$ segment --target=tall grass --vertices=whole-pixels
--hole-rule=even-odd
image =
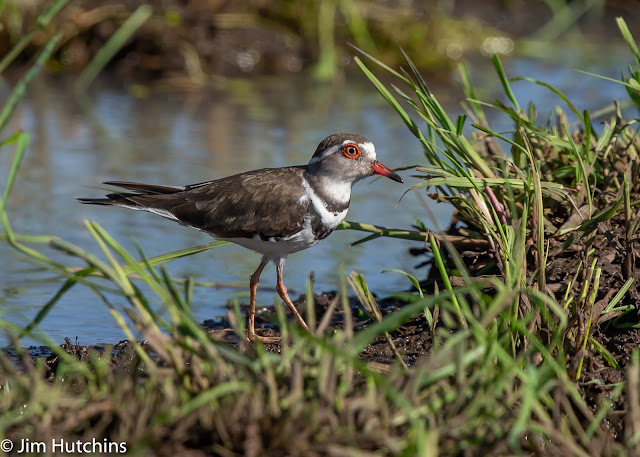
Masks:
[[[29,148],[29,134],[18,131],[0,144],[3,155],[15,148],[0,207],[5,240],[29,260],[60,275],[60,288],[26,329],[2,319],[0,325],[13,340],[19,366],[0,355],[0,439],[42,441],[56,440],[124,442],[130,455],[198,450],[210,455],[479,455],[483,454],[590,455],[623,455],[637,450],[640,403],[637,397],[640,364],[637,350],[626,368],[627,380],[606,386],[610,393],[598,405],[585,399],[579,383],[585,348],[593,348],[616,369],[615,361],[590,333],[595,294],[601,286],[596,252],[585,254],[581,287],[570,287],[560,302],[547,291],[545,272],[550,235],[573,234],[567,244],[594,233],[599,223],[636,206],[630,199],[636,185],[611,174],[613,162],[637,146],[633,125],[612,121],[597,134],[587,113],[569,105],[579,119],[583,137],[577,142],[563,118],[554,126],[536,124],[535,109],[522,110],[499,58],[493,61],[507,101],[488,104],[477,99],[466,68],[461,67],[469,113],[451,120],[408,58],[408,70],[396,71],[373,59],[405,86],[391,91],[358,59],[358,64],[423,145],[426,164],[416,169],[422,179],[413,189],[435,189],[438,198],[456,206],[471,238],[484,239],[492,255],[495,274],[477,279],[455,250],[459,239],[417,231],[398,230],[349,222],[344,227],[367,231],[372,236],[394,236],[428,241],[445,289],[426,295],[417,279],[407,276],[418,290],[402,295],[407,304],[397,311],[383,316],[363,276],[353,273],[349,282],[372,319],[368,326],[354,333],[344,274],[340,286],[340,298],[330,309],[344,308],[344,325],[327,331],[327,316],[321,316],[314,332],[306,333],[287,322],[281,303],[275,303],[283,339],[279,352],[267,352],[262,345],[251,346],[243,340],[242,318],[237,311],[229,316],[239,344],[231,345],[204,330],[192,317],[190,288],[180,289],[162,266],[168,261],[221,245],[215,243],[154,258],[128,252],[103,228],[92,221],[85,224],[98,249],[93,253],[58,238],[21,236],[12,229],[6,207],[22,158]],[[87,287],[95,293],[96,303],[106,307],[129,341],[114,352],[58,345],[39,335],[55,354],[48,361],[33,360],[20,348],[20,337],[31,333],[72,287]],[[433,342],[428,355],[407,367],[393,337],[411,319],[424,322]],[[628,423],[623,436],[612,436],[604,425],[620,419],[610,412],[617,398],[628,395]],[[396,362],[385,366],[363,361],[361,352],[378,340],[388,344]],[[21,79],[3,110],[4,128],[38,68],[38,61]],[[584,209],[576,222],[558,227],[545,211],[555,205]],[[513,120],[513,131],[501,135],[489,129],[485,108],[498,109]],[[45,246],[62,251],[86,264],[74,269],[45,254]],[[634,281],[628,277],[624,288],[605,305],[603,313],[620,312],[624,295]],[[603,191],[621,193],[606,206],[598,197]],[[456,287],[449,277],[453,268],[465,284]],[[161,301],[167,319],[160,316],[151,301]],[[639,224],[632,220],[626,229],[631,237]],[[144,343],[134,342],[134,329],[142,335]],[[409,105],[420,124],[404,109]]]

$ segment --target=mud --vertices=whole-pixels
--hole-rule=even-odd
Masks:
[[[407,364],[413,364],[421,357],[427,355],[431,345],[431,336],[423,315],[410,320],[391,334],[395,346]],[[317,327],[322,326],[324,335],[336,330],[345,330],[345,313],[344,308],[339,302],[339,295],[333,291],[314,295],[314,302]],[[362,357],[365,362],[388,364],[393,363],[396,357],[385,337],[379,337],[363,351]],[[264,336],[279,336],[277,325],[277,316],[273,307],[263,307],[257,309],[256,318],[256,329],[258,334]],[[352,332],[356,333],[375,322],[375,318],[361,305],[354,296],[349,299],[350,320],[352,324]],[[238,344],[238,337],[230,327],[229,319],[225,317],[215,320],[208,320],[203,323],[213,337],[234,344]],[[401,308],[405,302],[391,298],[386,298],[378,301],[378,306],[384,316]],[[294,303],[303,317],[308,314],[305,298],[301,295]],[[266,344],[266,351],[279,352],[281,343]],[[242,312],[246,315],[249,306],[241,306]],[[293,316],[287,312],[287,318],[293,322]],[[227,316],[233,311],[229,309]]]

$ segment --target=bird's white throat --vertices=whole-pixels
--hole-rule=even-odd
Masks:
[[[321,198],[305,178],[303,184],[306,193],[305,197],[309,199],[315,210],[320,215],[324,225],[331,228],[335,228],[346,216],[351,193],[351,183],[340,181],[325,179],[319,180],[319,185],[322,186],[322,196]],[[327,198],[332,203],[342,206],[344,205],[345,209],[339,212],[330,211],[325,204]]]

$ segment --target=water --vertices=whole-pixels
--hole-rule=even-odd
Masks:
[[[365,135],[375,142],[379,159],[390,167],[424,163],[418,143],[361,74],[353,72],[343,85],[325,86],[310,83],[305,75],[266,80],[256,84],[240,82],[223,91],[187,94],[157,93],[146,99],[137,99],[120,90],[107,87],[92,90],[87,99],[78,100],[64,83],[39,81],[17,112],[11,130],[22,129],[33,136],[8,207],[13,227],[20,234],[53,234],[97,254],[99,249],[83,224],[84,219],[96,221],[129,250],[135,250],[134,238],[149,257],[211,241],[207,235],[146,213],[76,204],[74,196],[101,196],[103,191],[92,187],[109,178],[163,184],[191,184],[251,169],[307,163],[319,141],[329,134],[344,131]],[[350,248],[349,244],[367,234],[339,231],[314,248],[290,256],[285,267],[285,281],[289,288],[302,293],[310,272],[315,272],[316,292],[339,288],[339,266],[364,273],[374,291],[382,296],[410,285],[401,275],[381,273],[385,268],[398,268],[422,278],[427,272],[414,268],[421,261],[408,255],[407,250],[422,243],[383,238]],[[569,63],[516,58],[505,64],[509,75],[526,75],[554,84],[582,109],[597,109],[615,98],[625,99],[623,86],[575,73],[566,65],[614,77],[630,60],[625,49],[610,50],[604,63],[574,56]],[[196,317],[201,320],[221,315],[227,302],[235,297],[248,302],[248,278],[259,263],[261,256],[232,245],[185,258],[167,265],[175,277],[193,276],[197,280],[239,284],[242,288],[197,288],[194,303]],[[29,322],[62,285],[62,280],[21,260],[5,243],[0,243],[0,317],[22,325]],[[98,297],[81,285],[67,293],[40,327],[55,343],[67,336],[82,344],[115,343],[124,336]],[[356,184],[347,220],[409,229],[417,217],[436,230],[416,196],[411,193],[398,203],[404,191],[415,181],[406,170],[404,186],[386,179],[369,180]],[[514,86],[522,106],[532,99],[543,116],[560,101],[548,90],[522,81]],[[486,61],[470,69],[485,101],[500,97],[498,81]],[[448,105],[449,113],[457,111],[460,92],[456,85],[433,89],[438,97]],[[444,227],[452,216],[450,207],[428,203]],[[275,271],[271,265],[263,272],[261,286],[275,286]],[[272,304],[275,292],[263,289],[258,296],[259,303]],[[0,157],[0,170],[8,170],[11,158],[6,147]],[[46,253],[73,265],[74,260],[48,249]],[[501,117],[491,125],[498,130],[511,124]]]

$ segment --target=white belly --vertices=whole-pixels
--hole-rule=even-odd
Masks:
[[[303,225],[303,229],[299,232],[289,237],[281,239],[278,242],[273,239],[264,240],[257,236],[253,238],[219,238],[222,240],[229,241],[261,254],[272,260],[288,257],[287,255],[313,246],[321,240],[315,238],[308,220]]]

